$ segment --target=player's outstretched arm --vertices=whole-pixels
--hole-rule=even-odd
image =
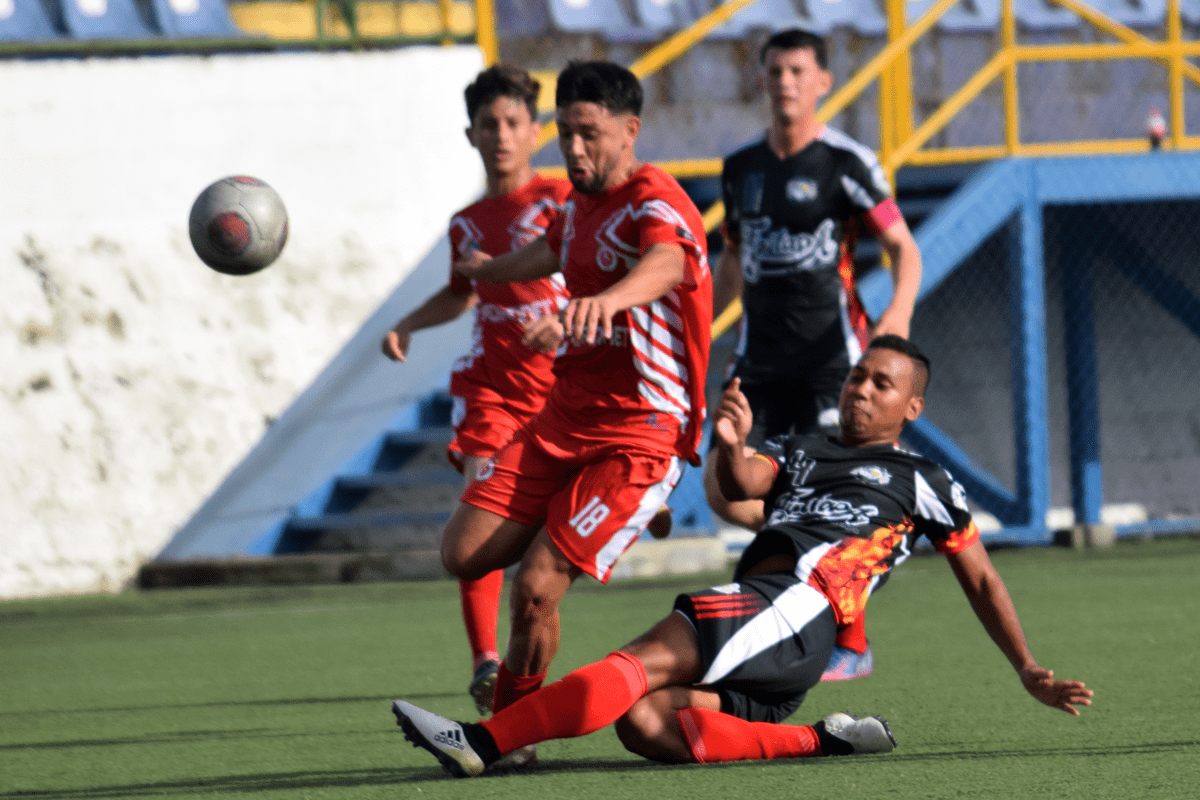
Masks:
[[[887,254],[892,265],[892,276],[894,284],[892,301],[880,316],[872,330],[872,336],[894,334],[908,339],[911,320],[921,281],[922,271],[922,261],[920,251],[907,225],[902,218],[878,235],[881,246]]]
[[[958,553],[947,554],[947,559],[975,612],[990,636],[1013,665],[1027,691],[1040,702],[1075,715],[1079,714],[1077,705],[1090,705],[1093,694],[1081,681],[1058,680],[1053,678],[1053,672],[1039,667],[1027,645],[1016,610],[1002,580],[992,564],[982,543],[978,541]]]
[[[429,298],[419,307],[403,318],[386,334],[381,343],[381,349],[384,355],[393,360],[405,362],[410,344],[411,334],[418,330],[443,324],[456,318],[477,304],[478,298],[474,291],[463,294],[456,293],[448,283],[440,290]]]
[[[720,403],[714,415],[713,435],[716,443],[715,456],[716,460],[715,475],[722,494],[730,502],[764,497],[769,491],[774,482],[776,472],[772,464],[762,458],[756,458],[754,450],[746,446],[746,439],[752,427],[753,417],[747,398],[740,390],[740,378],[734,378],[722,394]]]
[[[577,341],[593,344],[600,335],[607,340],[612,337],[612,318],[616,313],[657,300],[681,282],[684,276],[685,256],[683,248],[675,243],[659,243],[651,246],[632,269],[622,278],[597,295],[572,299],[562,313],[562,320],[567,334]]]
[[[475,249],[453,264],[453,272],[468,278],[494,283],[522,282],[551,276],[560,269],[559,258],[549,246],[543,236],[516,250],[492,257]]]
[[[740,245],[725,238],[723,248],[713,272],[713,310],[714,320],[735,299],[740,297],[743,286],[740,257]]]

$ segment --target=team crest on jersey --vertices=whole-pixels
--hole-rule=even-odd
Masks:
[[[476,480],[484,481],[490,478],[494,473],[495,464],[494,460],[489,458],[489,459],[482,463],[479,468],[476,475]]]
[[[874,465],[861,466],[851,470],[851,474],[864,483],[870,483],[882,486],[890,483],[891,476],[887,469]]]
[[[816,181],[808,178],[796,177],[786,183],[786,193],[788,198],[793,202],[799,203],[813,200],[817,198],[818,194],[818,189]]]
[[[712,587],[710,591],[720,594],[731,595],[740,592],[741,590],[740,584],[736,582],[716,587]]]

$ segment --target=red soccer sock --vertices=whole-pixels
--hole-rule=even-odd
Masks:
[[[607,726],[618,719],[646,694],[647,682],[644,666],[637,658],[618,651],[599,661],[580,668],[537,692],[514,703],[480,724],[492,735],[501,753],[506,753],[523,746],[551,739],[581,736]]]
[[[822,756],[822,752],[816,730],[811,726],[798,726],[760,722],[749,722],[722,712],[698,708],[689,708],[676,711],[677,719],[686,737],[690,750],[698,763]]]
[[[848,649],[860,654],[865,653],[869,645],[865,631],[865,612],[859,614],[855,620],[846,626],[838,629],[835,641],[836,646]]]
[[[542,685],[546,676],[546,671],[530,676],[518,676],[511,673],[503,660],[498,671],[493,706],[493,712],[497,712],[511,705],[520,699],[538,690]]]
[[[489,657],[498,659],[497,636],[497,625],[503,585],[503,571],[495,570],[477,580],[459,582],[462,613],[473,658],[473,665],[476,669],[482,661]]]

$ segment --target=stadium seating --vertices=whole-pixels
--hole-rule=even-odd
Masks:
[[[618,0],[548,0],[551,21],[556,29],[569,33],[591,33],[602,34],[611,41],[644,41],[658,38],[654,32],[643,27],[632,19]]]
[[[1102,13],[1127,26],[1139,26],[1158,25],[1165,18],[1167,5],[1166,0],[1089,0],[1089,4]]]
[[[684,28],[693,23],[700,16],[691,0],[635,0],[634,10],[641,26],[662,36]]]
[[[851,27],[861,34],[874,36],[883,34],[887,28],[886,18],[876,0],[806,0],[807,10],[813,22],[813,30],[823,34],[837,27]]]
[[[813,29],[813,19],[801,15],[796,5],[790,0],[756,0],[740,10],[725,24],[713,30],[710,35],[714,38],[741,38],[753,30],[764,30],[773,31],[796,27]],[[699,0],[702,13],[709,13],[723,4],[718,0]]]
[[[233,24],[224,0],[151,0],[151,5],[159,28],[163,34],[175,37],[235,37],[243,35],[242,30]]]
[[[1045,0],[1013,0],[1013,13],[1019,23],[1028,28],[1050,30],[1077,27],[1080,23],[1079,17],[1074,13],[1056,4],[1050,3]]]
[[[942,30],[967,32],[994,30],[998,28],[1001,14],[1000,0],[972,0],[968,2],[961,2],[948,9],[940,18],[937,24]],[[907,17],[910,24],[921,18],[937,0],[910,0],[907,5]]]
[[[542,0],[496,0],[494,5],[497,30],[500,35],[532,35],[542,33],[548,26],[546,3]]]
[[[1200,0],[1180,0],[1179,6],[1180,8],[1180,14],[1184,21],[1194,25],[1200,25]]]
[[[134,0],[62,0],[62,9],[64,24],[69,34],[76,39],[96,39],[127,40],[151,37],[157,34],[141,16]]]
[[[0,0],[0,41],[7,42],[54,40],[63,36],[52,21],[52,16],[40,0]]]

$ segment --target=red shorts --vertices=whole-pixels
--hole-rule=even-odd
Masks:
[[[474,397],[468,400],[461,397],[452,396],[451,422],[455,435],[447,447],[447,456],[451,463],[459,472],[463,472],[465,457],[474,456],[490,457],[510,441],[515,433],[527,422],[530,416],[516,413],[506,406],[498,396],[494,398]]]
[[[523,524],[544,523],[553,542],[575,566],[602,582],[607,582],[618,558],[632,544],[667,499],[682,475],[683,465],[677,455],[630,447],[629,443],[598,440],[594,437],[559,429],[542,415],[535,417],[481,469],[479,477],[467,487],[461,501]]]

